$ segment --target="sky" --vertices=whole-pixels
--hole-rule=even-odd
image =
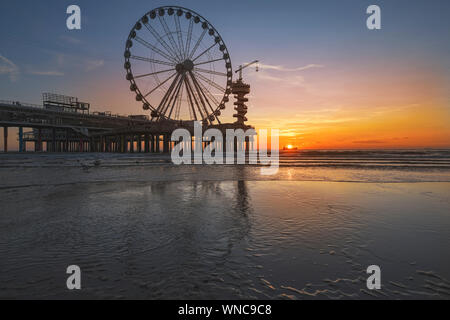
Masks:
[[[122,114],[144,114],[141,104],[136,102],[125,77],[123,66],[124,45],[131,28],[142,15],[152,9],[167,4],[190,8],[208,19],[220,33],[230,53],[233,67],[256,59],[260,60],[259,73],[251,66],[244,71],[244,81],[251,85],[247,118],[257,129],[270,128],[280,129],[280,146],[291,144],[299,148],[320,149],[450,147],[450,1],[444,0],[339,0],[273,0],[221,1],[209,0],[175,1],[101,0],[91,1],[63,0],[37,1],[5,1],[0,2],[0,99],[37,103],[41,103],[41,93],[50,91],[75,96],[92,104],[94,110],[106,110]],[[75,3],[81,7],[81,30],[67,30],[66,25],[66,7]],[[366,8],[374,3],[381,8],[381,30],[368,30],[366,26]],[[221,118],[222,122],[234,121],[231,100]],[[10,134],[11,146],[18,139],[15,135]]]

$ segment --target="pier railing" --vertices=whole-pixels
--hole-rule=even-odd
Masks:
[[[22,107],[27,107],[39,109],[40,109],[42,110],[46,108],[42,105],[29,103],[19,102],[21,101],[4,100],[0,99],[0,104],[11,106]],[[129,119],[129,117],[125,115],[116,114],[112,114],[108,112],[95,112],[95,111],[91,113],[87,113],[87,115],[109,118],[114,118]],[[69,111],[61,110],[57,112],[61,112],[73,114],[73,112]]]
[[[24,103],[19,101],[3,100],[0,99],[0,104],[11,105],[9,106],[27,107],[43,109],[44,108],[43,105],[34,104],[28,103]]]

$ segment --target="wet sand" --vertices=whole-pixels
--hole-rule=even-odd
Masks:
[[[450,181],[446,170],[375,170],[347,168],[282,167],[277,177],[261,178],[257,167],[239,166],[188,166],[176,167],[169,164],[139,164],[140,157],[127,158],[126,164],[108,166],[104,158],[99,166],[94,165],[92,155],[85,155],[76,160],[71,156],[59,158],[48,156],[38,161],[35,157],[28,165],[9,165],[6,157],[0,166],[1,181],[0,186],[1,210],[0,219],[0,298],[68,298],[209,299],[271,298],[280,299],[416,299],[450,299]],[[66,267],[71,264],[80,265],[82,272],[82,291],[66,290]],[[382,290],[370,292],[366,287],[366,267],[373,264],[381,266]]]

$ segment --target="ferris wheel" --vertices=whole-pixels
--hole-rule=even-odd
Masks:
[[[228,50],[222,38],[216,29],[205,18],[193,11],[182,7],[172,6],[165,6],[151,10],[136,22],[130,32],[126,42],[124,55],[125,59],[126,79],[130,81],[130,90],[136,93],[136,100],[143,102],[143,110],[149,110],[153,120],[169,119],[174,120],[197,120],[212,123],[216,121],[220,123],[219,117],[229,99],[232,82],[232,67]]]

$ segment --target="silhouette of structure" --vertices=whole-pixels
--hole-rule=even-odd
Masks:
[[[248,120],[245,116],[247,112],[247,107],[244,102],[248,102],[248,98],[244,96],[250,93],[250,85],[243,82],[242,73],[243,69],[248,67],[259,62],[260,61],[256,60],[245,65],[241,65],[235,72],[235,73],[239,72],[239,77],[237,81],[233,82],[232,87],[232,92],[235,96],[236,102],[234,102],[236,113],[232,116],[237,118],[235,123],[238,125],[244,125],[244,122]],[[255,70],[258,71],[258,65]]]
[[[194,121],[202,121],[204,131],[210,128],[219,129],[225,138],[227,129],[239,129],[246,130],[254,127],[245,124],[247,117],[246,95],[250,92],[250,85],[242,82],[242,70],[259,61],[254,61],[238,68],[239,80],[232,82],[232,67],[229,52],[221,36],[209,21],[190,9],[172,6],[165,6],[149,11],[135,23],[126,42],[124,55],[125,61],[126,79],[130,81],[130,90],[135,93],[136,100],[142,102],[142,107],[150,115],[113,115],[108,111],[90,112],[90,104],[73,97],[51,93],[44,93],[42,105],[25,104],[17,101],[0,101],[0,126],[4,126],[4,152],[8,151],[8,127],[18,127],[19,151],[26,151],[28,143],[34,143],[34,151],[67,152],[169,152],[176,142],[170,141],[171,133],[178,128],[185,128],[194,136]],[[236,122],[232,123],[221,123],[219,117],[229,99],[231,92],[235,97]],[[246,150],[253,141],[252,136],[246,138]],[[31,128],[31,132],[24,132],[23,128]],[[209,141],[204,141],[203,146],[207,145]]]
[[[219,117],[231,92],[232,78],[232,66],[228,50],[221,36],[208,20],[192,10],[176,6],[163,6],[152,10],[143,15],[135,24],[131,30],[125,45],[124,60],[124,67],[126,71],[126,79],[130,81],[130,90],[135,93],[136,101],[142,102],[143,110],[149,110],[152,120],[192,120],[201,121],[207,124],[220,123]]]

